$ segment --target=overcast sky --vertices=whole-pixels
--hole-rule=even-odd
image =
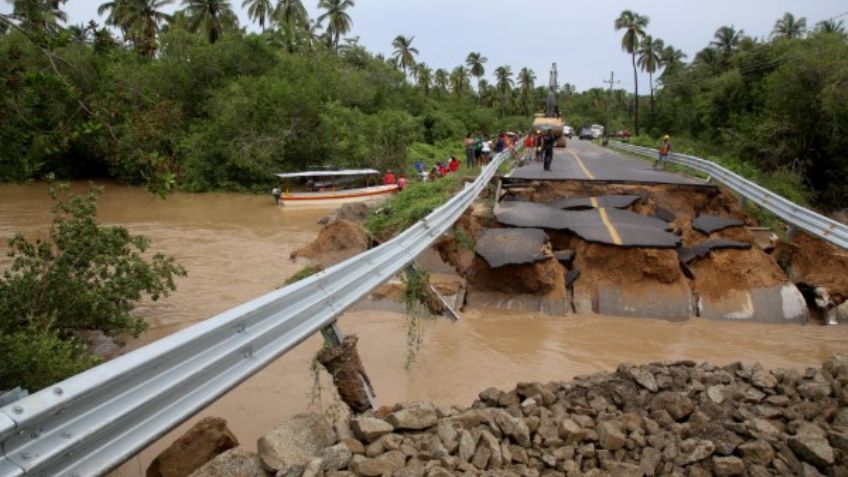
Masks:
[[[535,71],[538,83],[546,84],[551,63],[558,62],[560,84],[570,82],[580,90],[602,85],[612,70],[621,83],[616,86],[632,90],[633,79],[630,58],[620,49],[621,32],[614,31],[613,22],[623,9],[631,9],[650,18],[648,33],[684,51],[690,58],[710,42],[716,29],[723,25],[732,25],[754,37],[767,37],[777,19],[787,12],[807,18],[808,28],[823,19],[848,12],[848,0],[720,0],[698,1],[666,0],[596,0],[592,1],[540,0],[521,2],[502,0],[356,0],[356,5],[350,12],[353,22],[352,36],[359,36],[361,43],[371,51],[391,55],[391,42],[397,34],[415,37],[413,44],[420,52],[418,59],[433,68],[451,69],[463,62],[469,52],[478,51],[488,58],[487,77],[500,65],[510,65],[515,73],[526,65]],[[101,0],[68,0],[64,7],[69,16],[69,23],[81,23],[93,18],[103,23],[96,11]],[[239,14],[242,24],[253,30],[259,29],[249,22],[239,0],[230,1]],[[303,0],[312,17],[317,15],[317,0]],[[7,1],[0,3],[0,11],[8,13],[12,7]],[[639,81],[647,92],[646,78]]]

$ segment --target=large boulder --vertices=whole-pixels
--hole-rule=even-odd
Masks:
[[[258,454],[264,468],[270,471],[279,471],[293,465],[306,465],[322,450],[335,444],[337,439],[333,427],[323,415],[315,413],[306,413],[293,416],[274,428],[258,440],[257,447]]]
[[[148,468],[146,473],[147,477],[183,477],[187,476],[220,454],[239,445],[238,440],[228,428],[224,419],[216,417],[207,417],[192,426],[189,430],[155,458]]]

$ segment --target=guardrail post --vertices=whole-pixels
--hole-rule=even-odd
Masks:
[[[375,394],[362,364],[356,348],[358,338],[354,335],[345,337],[341,332],[336,321],[322,328],[321,332],[327,346],[318,353],[317,359],[332,377],[340,397],[350,408],[354,413],[361,413],[371,409],[377,409]]]
[[[792,240],[797,232],[797,227],[791,224],[790,223],[787,227],[785,235],[785,239],[788,241],[788,240]]]

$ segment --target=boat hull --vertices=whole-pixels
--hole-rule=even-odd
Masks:
[[[318,192],[286,193],[281,196],[281,202],[286,207],[329,207],[338,206],[347,203],[357,202],[376,201],[383,200],[397,191],[397,185],[383,185],[361,188]]]

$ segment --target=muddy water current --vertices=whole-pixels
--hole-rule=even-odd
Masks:
[[[769,367],[814,367],[831,352],[848,350],[848,327],[746,324],[695,319],[676,324],[658,320],[573,315],[561,318],[485,310],[468,310],[457,323],[439,319],[412,320],[395,312],[359,310],[345,314],[340,322],[343,331],[359,335],[361,356],[381,404],[422,399],[448,404],[469,405],[479,391],[487,387],[511,388],[518,381],[564,380],[581,374],[614,369],[620,363],[686,358],[724,364],[737,360],[758,361]],[[107,184],[99,209],[101,222],[121,225],[151,238],[154,250],[174,255],[188,269],[188,277],[179,280],[177,293],[156,303],[146,303],[137,311],[152,324],[148,333],[130,342],[128,348],[138,347],[274,289],[307,262],[291,262],[289,253],[312,240],[320,228],[316,222],[327,210],[277,210],[268,197],[233,194],[174,194],[162,201],[141,189]],[[313,408],[332,412],[334,405],[329,377],[319,373],[317,386],[310,368],[311,358],[321,345],[320,337],[312,337],[112,473],[117,476],[142,476],[149,462],[200,417],[211,415],[224,417],[244,448],[255,448],[256,439],[284,417]],[[44,184],[22,186],[0,185],[0,270],[8,266],[6,239],[18,231],[35,238],[47,234],[50,204]],[[418,347],[409,344],[409,330],[420,331],[423,337]]]

